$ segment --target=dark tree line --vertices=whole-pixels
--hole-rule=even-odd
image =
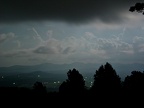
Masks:
[[[120,93],[120,92],[122,89],[137,90],[143,91],[144,89],[144,72],[137,71],[133,71],[132,70],[131,75],[125,77],[124,81],[122,81],[120,77],[116,72],[115,70],[110,63],[107,62],[105,65],[101,65],[98,70],[94,73],[93,79],[94,79],[92,87],[88,88],[85,86],[85,82],[83,77],[82,74],[78,73],[80,72],[74,68],[73,70],[69,70],[67,73],[67,75],[68,79],[61,84],[59,88],[59,92],[63,94],[72,94],[72,93],[76,94],[85,93],[86,91],[90,91],[92,93],[97,95],[101,92],[103,94]]]
[[[122,82],[120,77],[116,72],[116,71],[108,61],[105,65],[101,65],[95,72],[93,76],[93,83],[91,87],[90,88],[86,87],[84,78],[83,77],[81,73],[77,70],[75,68],[71,70],[71,68],[67,73],[67,79],[61,83],[59,87],[59,91],[57,92],[48,92],[46,91],[46,87],[41,83],[43,82],[35,82],[32,90],[30,90],[26,88],[0,88],[0,94],[1,98],[5,98],[10,100],[14,100],[18,102],[26,102],[31,103],[31,101],[34,101],[34,103],[40,103],[42,102],[44,104],[49,103],[50,106],[53,102],[61,102],[61,104],[64,102],[71,105],[71,106],[77,104],[86,105],[90,104],[91,105],[95,105],[95,104],[103,106],[107,102],[111,105],[115,105],[112,103],[123,104],[121,103],[127,104],[128,100],[132,102],[132,103],[136,103],[136,101],[143,101],[144,93],[144,72],[136,71],[132,71],[130,76],[128,74]],[[56,105],[58,104],[53,104]]]
[[[88,98],[87,99],[86,102],[90,102],[92,101],[97,102],[97,105],[104,105],[100,103],[113,102],[119,104],[121,103],[128,104],[127,101],[131,101],[132,103],[136,103],[142,101],[143,101],[144,93],[144,72],[137,71],[133,71],[132,70],[131,75],[127,75],[124,80],[123,82],[120,77],[110,63],[107,62],[105,65],[101,65],[98,70],[94,73],[93,80],[93,85],[89,88],[88,89],[85,85],[85,82],[83,77],[82,74],[80,74],[78,70],[74,69],[67,72],[68,79],[61,84],[59,88],[59,92],[63,98],[63,96],[65,96],[69,97],[66,99],[70,99],[74,97],[76,97],[73,99],[80,99],[84,102],[85,100],[82,100]]]
[[[138,101],[142,101],[144,96],[144,72],[137,71],[133,71],[132,70],[131,75],[127,75],[124,80],[123,82],[120,77],[110,63],[107,62],[105,65],[101,65],[98,70],[94,73],[93,79],[94,79],[92,87],[88,88],[85,86],[85,82],[83,77],[79,72],[77,69],[69,70],[67,74],[68,78],[68,79],[61,84],[59,88],[59,93],[65,95],[69,96],[72,95],[78,98],[79,98],[80,95],[82,99],[85,97],[90,98],[86,101],[93,101],[93,99],[99,104],[102,102],[107,102],[111,101],[112,102],[118,103],[120,104],[122,102],[126,104],[127,104],[127,101],[130,101],[135,103]]]

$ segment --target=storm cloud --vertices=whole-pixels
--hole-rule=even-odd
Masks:
[[[120,22],[123,21],[123,13],[129,11],[130,6],[134,5],[137,2],[142,2],[143,0],[96,0],[1,0],[0,5],[0,23],[16,22],[29,21],[41,21],[45,20],[62,21],[72,23],[82,23],[91,21],[95,20],[99,20],[106,23],[116,22]]]

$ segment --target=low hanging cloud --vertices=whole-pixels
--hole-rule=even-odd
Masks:
[[[119,22],[123,21],[124,18],[122,14],[125,12],[129,12],[129,8],[137,2],[143,2],[143,0],[104,0],[106,1],[98,0],[27,0],[29,1],[23,0],[1,0],[0,5],[0,23],[12,22],[31,21],[51,20],[63,21],[71,23],[82,23],[91,21],[96,19],[108,23],[115,22]]]
[[[0,53],[0,57],[11,58],[24,57],[28,57],[29,56],[28,52],[29,53],[31,52],[28,50],[22,49],[24,50],[16,50],[4,52]]]
[[[143,53],[144,55],[144,37],[137,36],[136,35],[133,39],[134,50],[139,53]]]
[[[63,54],[73,53],[77,50],[72,48],[74,47],[68,47],[63,50]]]
[[[112,37],[108,39],[106,38],[102,38],[96,37],[93,33],[89,32],[85,32],[85,35],[78,38],[74,37],[69,37],[62,40],[58,40],[54,38],[51,38],[45,41],[45,44],[37,46],[37,47],[30,50],[37,54],[60,54],[64,55],[73,54],[79,54],[88,53],[89,55],[104,56],[106,55],[109,56],[119,55],[120,53],[125,55],[134,54],[134,53],[136,54],[143,50],[143,45],[144,47],[143,41],[144,43],[144,37],[140,37],[136,36],[132,39],[133,41],[133,43],[129,43],[121,39],[121,35],[117,35],[120,37]]]
[[[5,34],[7,33],[0,34],[0,44],[7,40],[15,37],[15,34],[11,32],[9,33]]]
[[[63,47],[64,46],[62,41],[52,38],[51,38],[47,40],[46,40],[44,44],[39,46],[34,49],[33,48],[33,53],[40,54],[67,54],[75,52],[75,50],[73,49],[74,48],[69,46]]]
[[[121,61],[125,59],[130,61],[126,61],[129,62],[133,60],[135,60],[132,62],[143,61],[144,49],[144,37],[140,36],[136,36],[131,39],[134,42],[127,42],[123,40],[122,35],[124,34],[125,28],[122,33],[115,35],[117,36],[112,36],[108,38],[104,38],[96,36],[93,32],[85,32],[84,35],[78,37],[70,36],[71,37],[66,37],[60,40],[55,38],[51,36],[46,40],[40,41],[42,43],[37,44],[37,46],[33,47],[34,48],[12,50],[0,52],[0,57],[4,59],[13,59],[15,58],[20,60],[22,59],[29,60],[33,61],[38,60],[42,62],[45,58],[45,62],[59,63],[78,62],[76,61],[84,62],[88,62],[107,61]],[[41,35],[38,36],[41,37]]]

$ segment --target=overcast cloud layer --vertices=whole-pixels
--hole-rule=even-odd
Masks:
[[[90,0],[37,0],[1,0],[0,3],[0,66],[25,65],[31,65],[43,63],[61,63],[59,64],[68,63],[78,62],[87,63],[103,63],[107,62],[116,63],[144,63],[144,17],[141,13],[133,12],[129,11],[130,6],[134,6],[136,2],[143,2],[143,0]]]
[[[14,22],[29,21],[48,20],[52,20],[65,21],[71,23],[82,23],[91,21],[95,20],[99,20],[107,23],[118,22],[120,22],[124,20],[123,16],[122,14],[128,11],[130,6],[134,5],[137,2],[143,2],[143,0],[1,0],[0,3],[0,23],[9,22]]]

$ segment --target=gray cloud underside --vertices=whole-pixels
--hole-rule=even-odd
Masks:
[[[129,11],[129,7],[133,5],[137,2],[142,2],[142,0],[117,0],[103,0],[105,1],[99,0],[27,0],[29,1],[23,0],[1,0],[0,7],[0,23],[5,22],[19,22],[24,21],[50,20],[57,20],[64,21],[72,23],[79,23],[86,22],[90,21],[94,19],[98,19],[105,22],[111,22],[120,21],[122,16],[121,17],[121,12],[125,11]]]

